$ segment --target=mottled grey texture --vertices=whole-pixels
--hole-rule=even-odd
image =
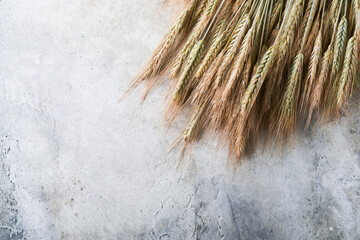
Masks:
[[[0,133],[1,145],[0,180],[0,239],[212,239],[360,239],[360,121],[357,107],[353,110],[354,114],[333,124],[324,125],[320,131],[307,133],[300,137],[295,147],[288,146],[282,155],[256,153],[235,171],[226,164],[226,150],[215,151],[216,138],[212,135],[196,144],[192,156],[179,169],[175,169],[179,151],[166,154],[169,146],[184,126],[187,114],[183,114],[167,133],[160,114],[167,89],[166,83],[154,90],[141,105],[142,86],[122,102],[118,102],[119,97],[127,88],[131,80],[150,56],[169,26],[168,22],[176,8],[162,8],[162,0],[78,0],[72,1],[44,0],[2,0],[0,4],[0,75],[2,83],[0,89]]]

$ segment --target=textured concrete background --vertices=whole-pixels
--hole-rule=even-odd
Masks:
[[[296,146],[288,148],[282,156],[256,153],[235,171],[226,165],[226,151],[215,152],[216,138],[197,143],[192,156],[178,171],[174,168],[179,152],[167,153],[168,147],[184,125],[185,115],[166,133],[160,113],[167,88],[166,84],[153,91],[145,102],[141,104],[142,86],[120,104],[118,99],[140,68],[148,59],[169,26],[168,21],[176,8],[162,8],[161,0],[78,0],[70,1],[48,0],[1,0],[0,5],[0,138],[1,142],[0,173],[0,239],[226,239],[360,239],[360,119],[356,107],[353,114],[332,125],[327,125],[317,132],[310,132],[300,137]]]

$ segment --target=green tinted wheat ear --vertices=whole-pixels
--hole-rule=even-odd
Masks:
[[[281,140],[283,140],[283,137],[286,136],[296,129],[294,125],[296,121],[297,111],[297,107],[300,89],[300,83],[302,76],[303,63],[304,59],[304,56],[300,51],[297,55],[292,66],[288,81],[286,88],[285,97],[284,95],[279,121],[277,132],[277,137]]]
[[[195,139],[199,129],[199,125],[200,121],[205,109],[205,104],[203,103],[194,113],[184,133],[184,140],[187,144]]]
[[[196,44],[190,54],[190,57],[186,66],[182,74],[179,79],[174,93],[173,100],[177,102],[178,101],[183,98],[183,95],[188,84],[190,80],[191,79],[195,69],[201,60],[204,48],[204,42],[205,41],[201,40],[196,43]]]
[[[195,75],[196,78],[201,78],[208,69],[210,66],[212,62],[220,51],[225,41],[225,33],[223,33],[217,37],[211,46],[209,50],[206,54],[197,71]]]
[[[196,24],[182,50],[177,57],[175,61],[175,63],[172,69],[171,77],[172,79],[176,78],[181,71],[182,68],[186,60],[197,41],[204,30],[209,20],[214,9],[213,8],[218,5],[214,1],[218,2],[220,0],[208,0],[207,6],[200,19]]]
[[[213,13],[217,6],[220,4],[221,0],[210,0],[209,3],[208,7],[206,11],[206,14],[209,16]]]
[[[336,78],[341,66],[341,62],[343,57],[345,48],[347,33],[347,20],[344,15],[341,21],[338,28],[336,36],[336,39],[334,51],[333,68],[332,67],[331,77],[333,81],[335,77]]]
[[[215,104],[215,108],[218,113],[214,120],[220,123],[226,113],[226,107],[234,87],[237,81],[237,77],[232,76],[228,78],[226,76],[230,73],[228,72],[233,72],[234,65],[238,65],[235,63],[233,63],[235,57],[238,52],[241,43],[248,29],[250,23],[250,19],[249,15],[245,15],[239,22],[234,30],[234,32],[226,49],[224,49],[225,53],[221,66],[219,68],[218,73],[216,77],[215,84],[218,88],[222,83],[226,83],[225,88],[218,100]],[[254,32],[252,29],[248,32]],[[227,78],[230,81],[226,81]]]
[[[195,74],[195,79],[200,79],[208,69],[210,66],[212,62],[221,50],[224,45],[225,44],[229,34],[229,26],[226,24],[230,25],[232,24],[228,22],[230,15],[230,3],[229,5],[228,3],[223,12],[224,16],[221,16],[220,19],[218,27],[217,27],[211,40],[209,49],[206,53],[204,59],[200,64]],[[220,6],[218,10],[218,11],[215,15],[219,14]],[[208,27],[212,27],[211,26],[212,21]]]
[[[278,60],[283,61],[285,57],[289,54],[289,51],[291,47],[294,42],[297,28],[301,19],[303,9],[304,5],[304,0],[295,0],[295,2],[291,10],[288,20],[285,24],[283,29],[280,33],[279,44],[278,43],[279,51],[279,56]]]
[[[196,43],[197,39],[200,34],[200,30],[196,30],[189,38],[182,49],[182,50],[178,55],[178,56],[175,61],[174,65],[172,69],[171,75],[171,79],[175,79],[178,76],[182,69],[184,63],[185,63],[188,56]]]
[[[340,76],[340,72],[343,62],[344,55],[345,51],[347,36],[347,21],[345,17],[345,15],[340,22],[338,29],[336,33],[336,39],[334,49],[334,55],[332,69],[330,77],[330,84],[328,85],[327,94],[325,100],[327,105],[326,108],[326,114],[330,114],[333,113],[332,108],[335,107],[336,101],[336,96],[338,83]]]
[[[255,36],[255,32],[253,28],[249,30],[246,36],[236,59],[231,69],[231,70],[228,83],[224,92],[224,96],[223,101],[228,98],[227,94],[230,94],[230,90],[235,86],[236,81],[240,76],[240,75],[243,71],[246,64],[246,63],[250,61],[249,56],[250,58],[250,54],[254,40]]]
[[[285,95],[284,107],[283,110],[286,117],[288,119],[294,111],[295,107],[296,102],[297,103],[299,84],[301,80],[301,79],[303,64],[304,57],[302,53],[299,53],[296,57],[292,68],[287,87]]]
[[[211,45],[199,67],[195,74],[196,78],[200,79],[208,69],[210,66],[212,62],[218,54],[225,43],[228,36],[228,31],[226,28],[226,22],[225,16],[220,23],[220,24],[217,29],[216,28],[215,34],[212,40]],[[225,9],[225,15],[230,10],[226,9]]]
[[[344,62],[344,65],[339,84],[339,86],[337,94],[337,105],[342,106],[346,98],[349,93],[349,89],[351,88],[354,77],[356,70],[357,61],[356,44],[356,38],[352,37],[349,41],[347,45],[346,54]]]
[[[273,47],[270,47],[264,55],[258,67],[247,88],[242,101],[241,104],[241,114],[244,115],[251,110],[256,99],[259,93],[261,87],[266,77],[274,63],[275,55],[275,51]]]
[[[250,19],[249,15],[245,15],[243,19],[241,19],[235,29],[226,49],[225,48],[225,53],[224,58],[218,72],[217,81],[218,83],[222,81],[224,76],[227,72],[227,68],[229,67],[233,60],[246,33],[248,29],[250,23]]]

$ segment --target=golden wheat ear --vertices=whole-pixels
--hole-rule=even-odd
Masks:
[[[185,7],[156,50],[144,70],[132,83],[126,95],[144,81],[147,80],[147,91],[161,82],[165,73],[170,75],[169,82],[169,96],[165,111],[171,124],[177,116],[187,108],[192,110],[189,122],[173,144],[172,149],[183,143],[180,155],[182,160],[196,140],[203,136],[204,132],[218,134],[220,141],[228,144],[229,158],[235,158],[237,165],[262,142],[271,148],[277,145],[284,146],[288,139],[295,137],[299,124],[305,124],[306,128],[315,123],[338,116],[337,112],[344,111],[356,89],[356,85],[360,77],[359,47],[360,35],[360,8],[358,0],[208,0],[179,0]]]

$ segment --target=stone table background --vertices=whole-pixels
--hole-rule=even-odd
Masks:
[[[214,151],[217,139],[211,136],[197,143],[192,156],[179,170],[174,169],[179,151],[166,154],[170,144],[184,126],[185,115],[167,132],[160,113],[167,88],[165,84],[154,90],[142,105],[143,85],[122,102],[118,102],[119,97],[127,88],[131,80],[148,59],[167,30],[176,7],[164,8],[162,0],[76,0],[70,1],[48,0],[1,0],[0,5],[0,137],[1,143],[0,180],[0,239],[230,239],[360,239],[360,120],[357,106],[353,114],[333,124],[324,125],[318,132],[309,132],[300,137],[296,145],[288,148],[281,156],[268,153],[256,153],[234,172],[226,163],[226,150]]]

